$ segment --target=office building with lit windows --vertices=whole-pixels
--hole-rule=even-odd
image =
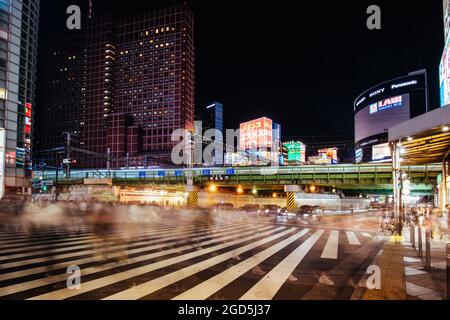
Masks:
[[[214,140],[218,147],[222,149],[224,153],[225,151],[224,141],[225,135],[223,121],[223,104],[215,101],[210,104],[202,111],[202,115],[201,117],[203,129],[203,133],[205,133],[209,130],[214,129],[219,131],[223,135],[221,136],[219,135],[214,137]],[[214,149],[213,152],[212,163],[206,163],[209,165],[223,165],[224,161],[223,154],[216,154]],[[206,147],[210,142],[205,142],[203,147]]]
[[[11,197],[25,199],[31,197],[31,150],[33,111],[35,96],[35,84],[36,78],[39,14],[40,0],[0,0],[0,198]]]
[[[78,36],[75,32],[71,37],[74,41],[51,42],[42,57],[49,62],[43,68],[43,73],[41,108],[47,110],[39,116],[38,148],[43,159],[46,150],[63,146],[65,142],[65,131],[71,132],[72,158],[76,158],[78,167],[102,168],[141,167],[170,162],[171,149],[178,143],[171,141],[171,134],[178,129],[194,129],[194,78],[195,58],[193,32],[193,16],[186,3],[175,6],[129,16],[99,15],[93,13],[86,23],[87,27]],[[62,90],[69,86],[74,94],[69,97],[54,98]],[[50,129],[48,125],[56,116],[58,124]],[[69,106],[74,106],[74,111],[64,109]],[[47,153],[47,158],[53,157]],[[55,51],[58,58],[54,58]]]

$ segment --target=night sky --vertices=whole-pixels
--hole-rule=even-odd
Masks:
[[[206,0],[189,0],[195,16],[196,75],[196,109],[204,107],[212,100],[222,101],[225,108],[225,127],[237,128],[240,123],[257,117],[266,116],[282,124],[284,139],[301,137],[320,136],[322,140],[333,139],[352,140],[354,132],[353,102],[360,93],[380,82],[423,68],[428,69],[431,103],[434,109],[439,103],[439,63],[444,44],[442,9],[442,0],[416,1],[404,0],[368,1],[364,0],[350,1],[302,1]],[[52,36],[50,31],[58,31],[65,28],[65,2],[60,0],[41,0],[41,39]],[[172,5],[181,2],[156,0],[146,1],[128,0],[119,2],[94,0],[94,10],[98,12],[110,10],[126,14],[137,11]],[[373,3],[382,8],[382,30],[371,31],[366,28],[366,8]],[[88,0],[70,0],[70,4],[85,4]]]

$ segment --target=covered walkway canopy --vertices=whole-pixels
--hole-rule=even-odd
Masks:
[[[408,165],[426,164],[437,163],[442,163],[450,149],[450,106],[437,109],[397,125],[389,129],[389,143],[396,143],[401,142],[401,165]]]
[[[450,106],[445,106],[399,124],[389,129],[389,141],[393,154],[394,184],[394,199],[397,199],[396,203],[400,203],[400,193],[399,187],[401,167],[407,165],[429,164],[442,163],[442,175],[441,184],[438,185],[439,191],[439,203],[442,211],[448,202],[450,189],[446,186],[450,185],[447,173],[448,172],[447,165],[450,152]]]

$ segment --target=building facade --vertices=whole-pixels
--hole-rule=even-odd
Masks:
[[[66,66],[48,63],[42,70],[46,80],[42,82],[43,91],[47,96],[40,108],[46,108],[48,112],[40,113],[37,151],[45,155],[44,151],[60,147],[67,142],[64,133],[70,127],[71,138],[70,157],[77,159],[77,167],[102,168],[140,167],[169,162],[171,150],[178,142],[171,142],[171,134],[178,129],[194,129],[194,83],[195,55],[193,33],[194,23],[192,14],[187,4],[180,5],[124,17],[113,15],[95,15],[95,11],[86,23],[87,27],[78,36],[75,32],[71,37],[81,44],[78,50],[69,44],[52,42],[45,51],[43,58],[51,62],[53,52],[63,52]],[[79,95],[68,101],[68,105],[79,105],[75,107],[76,113],[66,110],[58,115],[61,122],[70,122],[71,126],[56,128],[48,128],[51,110],[59,110],[65,103],[52,98],[53,94],[69,86]],[[73,65],[73,70],[78,70],[78,78],[69,76],[62,79],[56,86],[53,82],[56,73],[71,70],[69,57],[80,55],[79,64]]]
[[[0,198],[7,196],[23,198],[31,197],[31,180],[32,176],[31,151],[33,112],[35,101],[35,90],[36,80],[39,13],[40,4],[39,0],[0,0],[0,165]]]
[[[212,156],[211,163],[205,163],[212,166],[219,165],[224,165],[224,153],[226,150],[224,143],[225,134],[223,122],[223,104],[215,101],[207,106],[202,112],[201,121],[202,121],[203,133],[204,134],[209,130],[217,130],[216,133],[220,132],[221,134],[215,135],[214,140],[215,144],[224,152],[217,154],[214,149],[212,152]],[[209,142],[204,142],[203,148],[209,146]]]
[[[425,113],[429,108],[429,102],[427,79],[427,75],[425,70],[420,70],[398,78],[387,81],[369,89],[358,97],[354,103],[355,119],[355,158],[357,163],[364,162],[381,162],[390,161],[391,157],[390,148],[388,144],[388,132],[390,128],[402,122]]]

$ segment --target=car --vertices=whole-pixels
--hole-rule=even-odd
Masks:
[[[322,207],[318,206],[304,205],[305,206],[301,206],[297,212],[297,217],[301,220],[305,221],[309,223],[317,223],[322,221],[324,216],[324,211]]]
[[[282,210],[280,206],[272,204],[267,204],[269,205],[265,205],[261,206],[261,215],[267,216],[272,215],[278,215],[281,211]]]
[[[302,205],[297,211],[297,215],[300,216],[304,215],[308,215],[312,214],[313,210],[313,206],[307,205]]]
[[[248,204],[241,207],[240,208],[241,211],[247,213],[259,213],[260,211],[260,205],[258,204]]]
[[[218,203],[220,204],[216,204],[213,206],[213,210],[214,212],[219,211],[230,211],[234,210],[234,205],[230,203]]]

